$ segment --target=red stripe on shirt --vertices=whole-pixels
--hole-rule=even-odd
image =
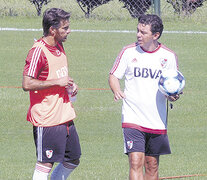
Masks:
[[[176,61],[177,71],[179,69],[178,60],[176,53],[167,47],[165,45],[161,44],[161,47],[166,50],[174,54],[175,56]]]
[[[37,66],[38,61],[42,50],[40,47],[36,47],[33,53],[29,69],[28,74],[28,76],[34,77]]]
[[[134,44],[131,44],[123,48],[122,51],[121,51],[116,59],[114,64],[110,72],[110,74],[113,74],[115,72],[119,65],[120,61],[120,60],[122,57],[122,56],[124,53],[126,49],[131,48],[136,46],[136,43],[132,43]]]

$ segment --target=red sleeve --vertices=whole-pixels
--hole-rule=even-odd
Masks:
[[[35,47],[30,50],[27,56],[25,63],[23,75],[25,76],[29,76],[38,79],[42,72],[47,66],[47,61],[44,53],[40,47]]]

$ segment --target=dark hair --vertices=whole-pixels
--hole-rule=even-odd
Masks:
[[[70,17],[70,13],[58,8],[50,8],[52,9],[48,9],[44,12],[43,17],[42,25],[43,27],[43,32],[44,36],[47,36],[49,33],[49,28],[52,27],[56,29],[60,27],[60,22],[63,20],[68,20]]]
[[[163,31],[163,27],[164,29],[162,21],[160,17],[156,15],[147,14],[147,15],[144,14],[142,15],[138,18],[139,23],[147,25],[151,25],[151,30],[152,34],[156,34],[154,33],[159,32],[160,34],[159,38],[157,39],[159,39]]]

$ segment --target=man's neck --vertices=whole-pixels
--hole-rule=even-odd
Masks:
[[[141,47],[146,51],[153,52],[154,51],[158,48],[160,43],[158,41],[154,41],[154,42],[145,47]]]
[[[45,36],[47,37],[43,37],[43,39],[48,45],[52,46],[56,46],[57,45],[57,41],[53,38],[55,37],[49,36]]]

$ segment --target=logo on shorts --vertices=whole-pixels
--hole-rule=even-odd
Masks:
[[[46,154],[47,158],[51,159],[49,158],[51,158],[53,154],[53,150],[46,150]]]
[[[133,145],[133,141],[127,141],[127,145],[128,149],[132,149]]]

